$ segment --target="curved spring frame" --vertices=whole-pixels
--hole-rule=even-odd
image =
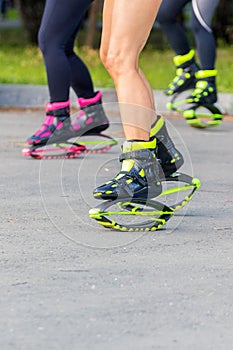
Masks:
[[[212,104],[191,104],[189,107],[186,99],[178,100],[180,94],[178,93],[171,97],[173,98],[171,100],[167,105],[167,109],[181,113],[182,113],[187,123],[191,126],[197,128],[208,128],[215,127],[221,124],[223,117],[222,113],[216,105]],[[207,113],[205,112],[207,109]]]
[[[136,199],[124,200],[105,201],[96,207],[91,209],[89,212],[89,216],[103,226],[110,229],[121,231],[133,232],[138,231],[142,232],[155,231],[162,229],[169,219],[174,215],[176,211],[184,207],[193,197],[194,193],[200,186],[200,180],[198,179],[182,173],[174,173],[172,176],[162,179],[162,183],[177,182],[182,182],[184,185],[170,188],[165,190],[156,198],[157,200]],[[169,206],[158,201],[159,199],[182,191],[189,192],[185,197]],[[146,218],[146,220],[136,223],[130,224],[129,222],[125,223],[121,223],[118,221],[111,219],[112,216],[116,217],[126,216]],[[120,210],[111,210],[110,208],[115,205],[116,203],[119,209]]]
[[[39,145],[29,147],[22,150],[22,155],[27,157],[31,157],[35,159],[69,159],[73,159],[78,157],[82,154],[96,153],[104,153],[110,150],[111,147],[118,144],[117,140],[109,136],[104,134],[99,133],[97,134],[89,134],[85,136],[89,136],[94,137],[94,140],[90,139],[89,141],[88,138],[83,141],[81,136],[77,142],[70,142],[68,141],[59,143]]]

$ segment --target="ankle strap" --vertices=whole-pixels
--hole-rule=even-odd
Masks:
[[[142,149],[140,150],[123,153],[119,156],[120,163],[121,162],[124,160],[132,159],[143,160],[148,160],[150,161],[155,159],[152,153],[149,149]]]
[[[57,117],[60,117],[69,116],[70,110],[70,108],[68,107],[63,107],[65,108],[61,108],[56,110],[47,111],[46,115]]]

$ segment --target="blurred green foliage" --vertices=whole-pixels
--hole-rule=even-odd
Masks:
[[[1,64],[0,79],[0,84],[45,84],[47,83],[43,60],[40,50],[37,46],[28,44],[26,32],[21,28],[14,28],[10,29],[0,29],[0,60]],[[174,53],[169,49],[160,32],[156,31],[151,36],[146,47],[143,51],[140,60],[140,64],[144,72],[151,84],[153,89],[157,90],[165,89],[170,81],[174,78],[175,70],[172,61]],[[80,47],[75,49],[87,65],[90,70],[96,87],[114,87],[112,80],[108,74],[100,61],[98,50],[90,49],[82,46],[82,39],[86,35],[81,31],[77,41]],[[217,80],[219,92],[233,92],[233,82],[232,78],[233,66],[233,46],[219,43],[217,54],[217,60],[218,78]],[[154,43],[160,36],[160,49],[157,48]]]

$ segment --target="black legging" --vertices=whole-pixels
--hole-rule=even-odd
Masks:
[[[41,24],[38,36],[39,46],[42,52],[45,64],[47,75],[48,85],[50,96],[50,102],[61,102],[69,100],[69,91],[71,86],[78,97],[89,98],[94,97],[94,90],[92,80],[89,72],[83,61],[75,54],[73,49],[76,36],[81,24],[83,18],[92,0],[46,0],[46,2]]]
[[[216,57],[216,43],[211,28],[211,22],[213,14],[218,4],[219,0],[192,0],[191,10],[191,25],[194,33],[196,45],[201,67],[201,69],[214,69]],[[184,29],[177,20],[177,16],[185,5],[191,0],[163,0],[157,18],[157,20],[166,36],[169,43],[177,55],[182,55],[187,54],[190,50],[190,46]]]

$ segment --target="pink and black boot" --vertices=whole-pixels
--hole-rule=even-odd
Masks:
[[[78,103],[80,107],[80,110],[76,119],[72,123],[72,128],[74,132],[76,137],[88,134],[93,134],[100,133],[109,127],[109,123],[103,108],[102,103],[102,94],[99,90],[94,97],[86,99],[84,98],[78,98]]]
[[[34,146],[38,145],[49,144],[57,142],[61,142],[65,141],[74,136],[71,126],[70,117],[70,102],[69,100],[65,102],[60,102],[48,103],[46,106],[46,116],[42,125],[38,131],[29,138],[27,139],[27,143]]]

